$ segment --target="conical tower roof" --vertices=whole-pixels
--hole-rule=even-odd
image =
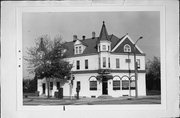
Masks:
[[[106,29],[105,22],[103,20],[103,23],[99,37],[99,41],[104,40],[108,40],[109,42],[108,33]]]

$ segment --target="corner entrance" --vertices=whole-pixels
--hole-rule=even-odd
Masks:
[[[107,80],[103,80],[102,83],[102,93],[103,95],[107,95],[108,93],[108,85]]]

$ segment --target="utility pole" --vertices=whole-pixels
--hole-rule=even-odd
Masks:
[[[136,45],[139,40],[143,38],[144,37],[139,37],[135,43],[134,44],[134,64],[135,78],[135,96],[137,99],[138,95],[138,82],[137,84],[138,76],[137,67],[136,54]]]

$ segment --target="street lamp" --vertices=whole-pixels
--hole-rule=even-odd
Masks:
[[[137,99],[138,95],[138,85],[137,81],[138,77],[137,67],[136,56],[136,45],[139,40],[143,38],[142,36],[138,38],[134,44],[134,63],[135,77],[135,89],[136,87],[135,92],[135,96]]]

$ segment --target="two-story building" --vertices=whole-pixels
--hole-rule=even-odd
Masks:
[[[119,38],[112,34],[110,35],[108,34],[104,21],[99,35],[97,37],[95,32],[92,32],[92,37],[88,38],[84,36],[80,39],[74,34],[72,42],[66,42],[67,50],[64,52],[67,56],[66,60],[73,64],[72,73],[72,80],[65,82],[58,80],[54,80],[50,82],[50,94],[54,97],[54,92],[58,90],[59,86],[63,88],[63,96],[76,96],[77,92],[76,93],[76,89],[79,85],[80,90],[79,91],[79,97],[97,97],[103,95],[109,95],[114,97],[125,96],[135,96],[135,76],[134,52],[136,55],[136,60],[138,72],[137,74],[138,96],[144,96],[146,95],[145,60],[145,55],[141,49],[136,45],[135,46],[133,41],[128,34],[124,35],[123,37]],[[45,79],[41,80],[41,78],[38,82],[38,90],[41,95],[47,95],[47,84]]]

